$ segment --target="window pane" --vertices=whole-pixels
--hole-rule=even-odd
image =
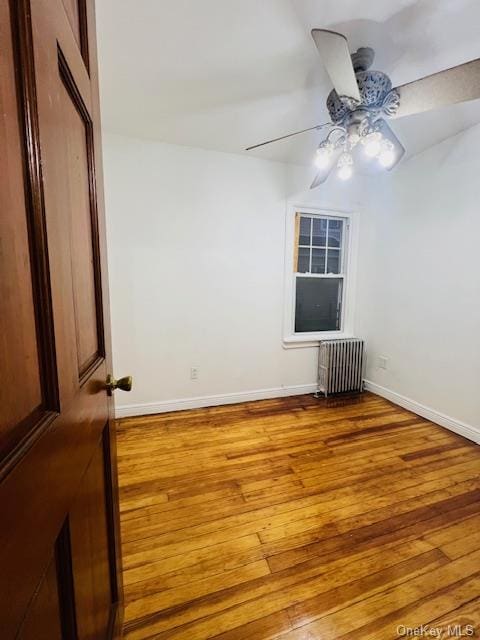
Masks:
[[[297,271],[300,273],[304,273],[309,272],[310,268],[310,249],[306,248],[299,248],[298,255],[298,260]]]
[[[312,244],[315,246],[326,246],[327,223],[326,219],[317,218],[313,218],[313,229]]]
[[[328,237],[328,247],[341,247],[342,239],[343,225],[343,221],[339,220],[329,220]]]
[[[325,272],[325,267],[326,249],[317,249],[313,248],[312,251],[312,266],[311,273],[324,274]]]
[[[327,265],[327,273],[337,274],[341,272],[340,251],[339,249],[332,249],[328,248]]]
[[[302,217],[300,219],[299,241],[299,245],[310,245],[311,219],[312,218]]]
[[[324,278],[296,277],[296,284],[295,333],[306,332],[339,330],[341,325],[341,305],[343,278]]]

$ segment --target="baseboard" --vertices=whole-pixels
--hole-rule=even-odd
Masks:
[[[313,393],[317,390],[317,384],[313,384],[287,386],[274,388],[197,397],[147,403],[117,406],[115,410],[116,418],[130,417],[143,415],[147,415],[230,404]],[[365,389],[425,418],[473,441],[480,444],[480,429],[464,423],[384,387],[365,379],[364,384]]]
[[[229,394],[223,394],[149,403],[116,406],[115,413],[116,418],[120,418],[169,412],[238,403],[259,400],[313,393],[317,390],[317,384],[313,384],[287,386],[253,391],[236,392]]]
[[[369,391],[386,399],[431,421],[479,444],[480,444],[480,428],[469,425],[421,404],[413,400],[368,380],[364,380],[364,388]]]

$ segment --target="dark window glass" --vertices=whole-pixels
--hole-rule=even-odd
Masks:
[[[339,220],[329,220],[328,237],[328,246],[340,248],[342,243],[343,221]]]
[[[333,274],[337,274],[341,272],[340,263],[340,249],[332,249],[328,248],[327,269],[326,273]]]
[[[327,243],[326,241],[327,235],[327,220],[325,219],[313,218],[312,244],[315,246],[321,246],[325,247]]]
[[[296,284],[295,333],[340,330],[340,317],[343,279],[339,278],[326,278],[296,277]]]
[[[309,246],[311,244],[310,240],[311,234],[311,218],[301,217],[300,220],[299,241],[299,245],[305,245]]]
[[[311,272],[317,274],[325,274],[325,259],[326,249],[320,249],[312,248],[312,267]]]
[[[310,248],[299,248],[298,253],[298,259],[297,272],[304,273],[309,272],[310,266]]]

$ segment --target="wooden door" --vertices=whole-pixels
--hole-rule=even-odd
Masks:
[[[112,400],[107,393],[105,382],[111,370],[107,283],[94,13],[93,0],[0,0],[0,337],[0,638],[32,640],[98,640],[120,635],[122,602],[114,425],[112,419]]]

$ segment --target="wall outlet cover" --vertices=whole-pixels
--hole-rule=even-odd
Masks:
[[[378,359],[378,367],[382,369],[387,369],[388,359],[387,357],[383,356],[379,356]]]
[[[190,379],[193,380],[197,380],[198,378],[199,372],[199,368],[197,367],[192,367],[190,371]]]

